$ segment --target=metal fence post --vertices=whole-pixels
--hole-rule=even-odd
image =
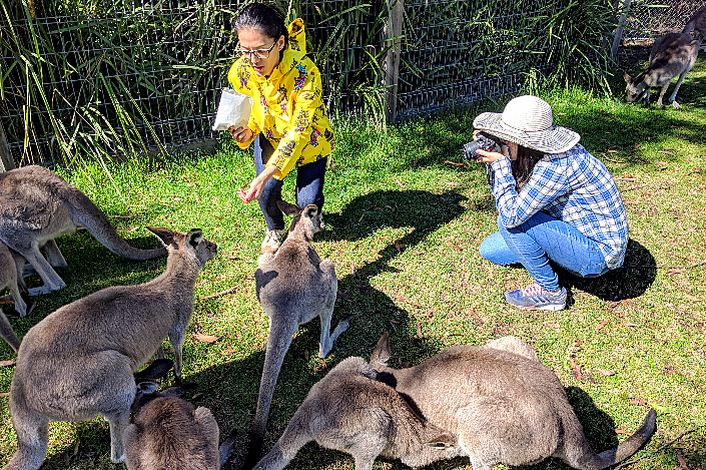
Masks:
[[[386,122],[394,122],[397,114],[397,97],[401,48],[401,38],[404,13],[404,4],[403,0],[387,0],[388,15],[388,21],[385,25],[384,32],[384,46],[388,48],[385,59],[383,68],[385,72],[385,112]]]
[[[15,168],[14,161],[7,141],[2,122],[0,122],[0,172],[4,172]]]
[[[632,0],[624,0],[622,9],[618,24],[620,24],[616,30],[611,49],[610,54],[610,58],[614,60],[620,41],[621,41],[627,16],[627,12],[630,7]]]

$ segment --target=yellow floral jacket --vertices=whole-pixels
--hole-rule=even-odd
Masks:
[[[298,18],[289,25],[288,47],[284,51],[282,60],[268,78],[257,75],[252,68],[247,57],[239,58],[231,67],[228,73],[228,81],[235,90],[252,97],[254,102],[248,126],[256,137],[260,132],[271,142],[275,150],[267,164],[276,166],[278,170],[273,177],[281,180],[290,172],[295,165],[300,166],[316,161],[331,154],[335,147],[335,136],[330,124],[322,98],[322,85],[320,73],[313,61],[306,56],[306,44],[303,20]],[[238,144],[243,148],[248,147],[252,141]]]

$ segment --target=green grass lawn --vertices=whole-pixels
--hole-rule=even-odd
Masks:
[[[494,266],[478,254],[479,242],[496,230],[496,210],[480,164],[464,164],[459,148],[471,138],[472,120],[480,111],[501,111],[505,102],[471,110],[457,110],[377,130],[362,122],[337,122],[339,144],[327,172],[325,217],[329,229],[315,237],[317,253],[335,262],[341,292],[334,315],[334,322],[353,314],[351,325],[325,360],[317,359],[319,320],[303,326],[293,340],[275,391],[265,442],[266,451],[276,440],[310,387],[346,356],[368,357],[381,333],[390,332],[394,365],[415,364],[443,349],[458,344],[481,345],[494,338],[512,333],[534,346],[540,358],[560,377],[596,451],[613,447],[638,427],[650,406],[659,412],[657,432],[632,469],[706,469],[706,427],[695,431],[653,454],[682,432],[706,424],[706,264],[704,197],[706,186],[706,61],[703,54],[676,97],[684,110],[624,104],[622,77],[616,77],[613,99],[575,90],[544,95],[554,108],[555,122],[580,132],[585,148],[602,160],[616,178],[629,214],[631,239],[624,267],[591,282],[563,274],[562,281],[570,289],[569,308],[560,312],[522,312],[505,304],[501,294],[532,282],[525,270]],[[240,468],[254,414],[269,322],[256,300],[254,275],[265,226],[256,204],[243,204],[234,191],[255,176],[251,152],[243,152],[226,139],[215,153],[157,161],[150,169],[146,162],[132,161],[110,168],[110,178],[98,166],[84,166],[64,176],[93,199],[130,243],[143,248],[159,245],[143,226],[163,226],[185,231],[197,226],[219,246],[219,255],[205,266],[196,287],[196,305],[185,343],[185,380],[199,385],[192,402],[211,408],[224,434],[234,426],[239,431],[236,449],[227,468]],[[142,262],[125,261],[111,254],[84,230],[57,240],[69,266],[58,271],[69,286],[58,292],[31,299],[37,305],[29,316],[11,321],[19,336],[58,307],[108,286],[146,282],[164,270],[164,259]],[[102,469],[121,468],[110,463],[108,423],[98,419],[84,423],[51,423],[48,456],[43,468]],[[6,463],[17,447],[7,404],[13,366],[0,367],[0,466]],[[353,469],[350,456],[308,444],[290,465],[290,469]],[[435,463],[435,469],[471,468],[465,459]],[[378,460],[375,469],[406,469],[400,462]],[[10,347],[1,343],[0,362],[16,358]],[[560,461],[547,460],[534,468],[566,468]],[[292,179],[288,177],[283,197],[293,202]],[[211,344],[196,340],[197,333],[218,337]],[[233,288],[231,293],[200,300]],[[641,65],[628,70],[634,75]]]

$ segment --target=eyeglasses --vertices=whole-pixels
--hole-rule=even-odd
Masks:
[[[272,50],[277,43],[276,40],[271,47],[267,49],[246,50],[239,47],[235,50],[236,55],[242,57],[247,55],[249,59],[253,55],[258,59],[264,60],[269,57]]]

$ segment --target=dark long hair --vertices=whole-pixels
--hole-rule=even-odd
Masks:
[[[245,28],[252,28],[260,31],[268,37],[277,40],[283,35],[285,39],[285,49],[288,44],[288,33],[285,21],[285,16],[278,8],[262,3],[251,3],[244,7],[237,17],[232,20],[231,26],[235,32]]]
[[[524,186],[529,181],[535,166],[545,155],[545,153],[518,144],[518,154],[516,159],[511,161],[512,174],[518,186]]]

